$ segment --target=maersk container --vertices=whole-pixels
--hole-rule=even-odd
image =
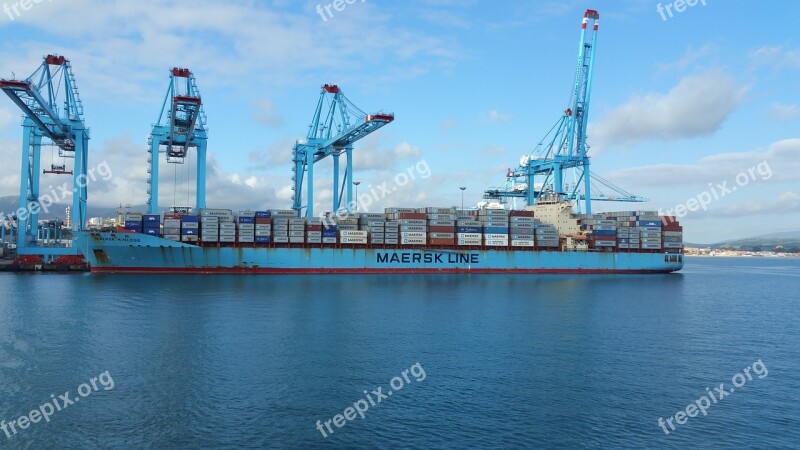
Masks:
[[[166,234],[162,236],[163,238],[168,240],[180,242],[181,238],[181,236],[179,235],[168,235]]]
[[[398,239],[399,237],[399,232],[388,232],[388,231],[384,233],[384,235],[387,239],[389,238],[394,239]]]
[[[481,233],[457,233],[457,238],[460,239],[467,239],[472,240],[477,239],[479,240],[483,238],[483,234]]]
[[[427,227],[423,225],[424,226],[412,225],[404,225],[400,227],[400,231],[403,232],[425,232],[427,231]]]
[[[394,238],[390,239],[391,238],[386,238],[385,240],[385,244],[388,245],[397,245],[399,244],[399,240],[398,238]]]
[[[322,243],[325,244],[336,244],[337,242],[337,238],[334,236],[324,236],[323,234]]]
[[[537,239],[535,244],[539,247],[546,247],[550,248],[559,246],[559,241],[557,240],[548,239],[548,240]]]
[[[511,228],[510,226],[510,234],[519,234],[530,235],[534,235],[535,231],[532,227],[527,228],[523,227],[516,227],[512,226]]]
[[[511,244],[512,247],[534,247],[534,240],[530,239],[512,239]]]
[[[286,218],[297,218],[298,216],[298,211],[291,209],[293,210],[271,210],[271,213],[273,218],[277,217]]]
[[[272,234],[271,230],[255,230],[254,235],[257,237],[267,237],[272,236]]]
[[[458,239],[457,241],[457,245],[460,246],[478,246],[482,245],[482,239],[478,238],[479,239]]]
[[[341,236],[340,239],[340,243],[343,244],[351,244],[366,245],[367,243],[367,238],[366,236],[362,237],[346,236]]]
[[[305,243],[305,237],[303,236],[289,236],[289,242],[292,243]]]
[[[455,214],[428,214],[427,220],[431,221],[435,220],[438,221],[455,221]]]
[[[322,236],[322,232],[320,231],[307,231],[306,233],[306,237],[309,238],[321,238]]]
[[[213,243],[219,242],[219,236],[217,235],[205,235],[205,234],[201,236],[201,242],[215,242]]]
[[[403,245],[426,245],[426,239],[424,238],[408,237],[403,237],[401,236],[400,240],[400,244]]]
[[[509,243],[508,239],[503,240],[499,239],[493,239],[489,240],[487,239],[484,244],[485,246],[506,247],[507,247]]]
[[[455,238],[455,233],[450,233],[434,232],[432,233],[428,233],[428,237],[431,239],[449,239],[451,240]]]
[[[534,239],[534,235],[532,234],[511,234],[511,239],[514,240],[529,240],[533,241]]]
[[[592,235],[597,236],[616,236],[616,230],[601,230],[595,229],[592,231]]]
[[[456,221],[454,220],[430,220],[428,224],[431,226],[456,227]]]
[[[504,239],[508,240],[508,234],[500,233],[487,233],[485,234],[484,235],[484,239],[487,240],[497,240]]]
[[[274,237],[273,235],[273,242],[276,243],[289,243],[289,237],[287,236],[279,236],[275,235]]]
[[[219,242],[224,243],[236,243],[235,236],[222,236],[222,234],[219,238]]]
[[[220,229],[219,232],[219,236],[221,237],[225,236],[226,237],[228,236],[235,237],[236,233],[236,231],[234,230],[226,230]]]
[[[184,222],[181,224],[181,228],[184,229],[192,229],[196,230],[199,229],[199,224],[196,222]]]

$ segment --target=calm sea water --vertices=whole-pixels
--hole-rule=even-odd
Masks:
[[[657,276],[129,276],[0,274],[0,418],[7,423],[24,415],[36,420],[64,393],[75,402],[28,426],[9,437],[0,430],[0,448],[427,448],[648,447],[653,448],[800,447],[800,259],[689,258],[683,273]],[[752,379],[700,414],[666,434],[658,424],[659,417],[669,418],[721,384],[729,391],[733,376],[747,368]],[[761,379],[751,368],[759,359],[768,371]],[[363,419],[347,407],[369,405]],[[377,403],[377,387],[386,397]],[[319,419],[327,438],[315,426]]]

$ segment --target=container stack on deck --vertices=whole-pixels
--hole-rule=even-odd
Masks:
[[[643,251],[679,250],[683,249],[682,228],[675,218],[670,216],[660,216],[654,211],[623,211],[595,214],[591,216],[582,215],[580,221],[581,229],[590,234],[589,244],[590,248],[626,251]]]
[[[535,216],[535,211],[490,209],[464,211],[445,207],[387,208],[384,213],[330,213],[324,217],[302,218],[293,210],[240,211],[237,215],[227,209],[202,209],[200,215],[180,214],[151,215],[130,213],[125,216],[125,231],[160,236],[170,240],[203,245],[262,247],[277,245],[314,246],[372,246],[382,248],[414,246],[510,249],[515,250],[560,250],[564,242],[556,225],[545,223]],[[682,228],[674,217],[660,216],[654,211],[623,211],[586,215],[572,215],[585,237],[566,235],[587,240],[589,251],[634,252],[681,251],[683,247]]]

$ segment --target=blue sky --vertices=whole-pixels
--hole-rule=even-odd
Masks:
[[[431,170],[367,207],[371,212],[387,206],[455,205],[460,202],[459,186],[466,186],[465,202],[474,206],[485,188],[503,183],[506,169],[530,152],[567,108],[575,70],[581,19],[585,8],[599,9],[600,21],[588,137],[594,171],[629,191],[650,198],[647,204],[595,204],[595,210],[668,210],[711,195],[707,210],[689,211],[682,220],[688,242],[707,242],[800,228],[800,104],[800,48],[785,3],[708,0],[661,17],[655,1],[483,1],[413,0],[402,2],[359,0],[323,19],[316,9],[330,2],[280,0],[215,2],[44,0],[23,11],[19,2],[5,1],[10,13],[0,14],[0,77],[28,76],[47,53],[61,53],[71,60],[91,130],[90,166],[106,161],[115,176],[89,186],[91,205],[144,204],[146,197],[146,138],[162,104],[171,66],[188,67],[196,74],[209,124],[208,206],[253,208],[290,206],[291,144],[305,135],[323,83],[336,83],[362,110],[394,112],[397,120],[356,145],[355,176],[367,190],[424,161]],[[17,195],[21,136],[19,114],[9,99],[0,100],[0,195]],[[190,165],[162,167],[160,204],[183,203],[193,189],[173,181],[187,178]],[[317,211],[330,209],[329,166],[317,166]],[[716,185],[734,186],[740,173],[749,179],[722,197]],[[44,177],[41,183],[64,183],[64,179]]]

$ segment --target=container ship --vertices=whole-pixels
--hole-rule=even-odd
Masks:
[[[318,273],[611,273],[619,274],[675,272],[683,267],[682,227],[673,217],[661,216],[652,211],[625,211],[588,215],[573,214],[571,201],[540,202],[524,210],[488,209],[470,210],[442,207],[410,208],[388,208],[382,213],[331,213],[311,218],[299,217],[297,210],[234,211],[223,209],[201,209],[199,213],[137,214],[126,214],[124,230],[116,232],[76,232],[75,245],[88,260],[92,273],[258,273],[271,274]]]

